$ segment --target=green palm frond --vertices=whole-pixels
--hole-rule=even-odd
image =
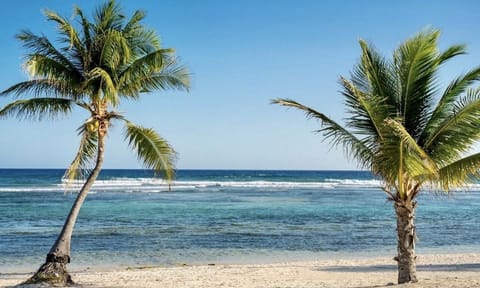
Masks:
[[[26,94],[31,94],[35,97],[40,97],[45,94],[54,97],[70,97],[75,100],[81,99],[85,95],[77,94],[79,92],[76,90],[66,82],[62,80],[38,79],[26,81],[24,82],[20,82],[8,88],[0,93],[0,96],[5,96],[13,93],[16,97]]]
[[[54,47],[52,43],[44,36],[40,37],[35,35],[28,31],[24,31],[16,36],[21,40],[24,47],[28,49],[30,53],[25,61],[24,66],[29,73],[33,78],[32,80],[19,83],[2,92],[3,95],[13,93],[17,95],[28,93],[33,93],[35,97],[43,96],[68,97],[78,101],[83,94],[78,88],[83,78],[82,74],[77,68],[78,61],[72,58],[68,53],[64,53],[60,50]]]
[[[426,30],[407,40],[394,52],[394,63],[401,85],[401,93],[399,101],[400,107],[400,114],[404,119],[404,124],[408,131],[417,139],[418,139],[428,121],[429,116],[429,112],[428,108],[431,107],[436,90],[435,81],[436,72],[438,69],[438,58],[439,52],[437,46],[438,39],[441,33],[437,30]]]
[[[43,55],[56,61],[62,64],[63,66],[68,67],[73,70],[75,70],[74,67],[75,67],[68,57],[67,57],[53,45],[47,37],[43,36],[38,36],[27,30],[24,30],[15,36],[22,42],[24,48],[25,48],[31,52],[29,55]]]
[[[447,191],[454,187],[462,186],[466,183],[474,183],[480,176],[480,153],[477,153],[470,156],[461,159],[441,168],[439,171],[439,177],[437,181],[432,184],[437,185],[443,190]]]
[[[152,29],[148,29],[141,25],[140,21],[144,19],[147,14],[143,11],[139,11],[137,10],[124,27],[123,32],[126,36],[129,41],[131,46],[135,48],[134,50],[135,54],[139,57],[148,54],[161,49],[160,39],[156,32]]]
[[[400,143],[403,147],[405,155],[403,156],[406,160],[404,164],[404,169],[411,177],[415,178],[419,176],[423,176],[427,175],[429,179],[437,176],[438,170],[436,163],[432,160],[428,154],[420,147],[414,138],[408,132],[404,126],[399,121],[392,119],[386,119],[385,121],[388,126],[393,130],[394,134],[399,137],[399,141],[391,138],[396,143]]]
[[[109,121],[113,119],[114,120],[120,120],[125,122],[129,122],[128,121],[121,113],[113,111],[109,112],[108,112],[106,116],[106,120],[107,118]]]
[[[83,11],[78,7],[74,7],[74,11],[75,9],[74,16],[77,15],[80,17],[80,21],[82,26],[83,40],[83,42],[85,46],[82,50],[83,51],[90,51],[92,48],[92,35],[90,31],[92,26],[92,25],[84,15]],[[82,58],[84,59],[82,60],[89,60],[87,54],[84,54]],[[89,63],[84,63],[87,67]]]
[[[352,78],[352,82],[355,86],[359,90],[366,94],[381,98],[386,98],[389,104],[396,103],[397,93],[396,89],[398,84],[396,81],[397,80],[392,74],[392,65],[372,47],[363,40],[360,40],[359,43],[362,50],[362,55],[360,63],[355,68],[351,76]]]
[[[66,179],[68,184],[72,183],[73,180],[85,178],[89,173],[93,166],[94,166],[97,154],[98,140],[98,125],[94,119],[90,118],[78,129],[81,139],[78,151],[74,159],[69,166],[66,171],[64,175],[64,179]]]
[[[103,31],[104,32],[108,30],[121,30],[122,28],[123,21],[125,17],[122,13],[120,7],[112,0],[111,0],[99,6],[96,10],[94,17],[95,27],[96,33],[101,35]]]
[[[186,90],[188,91],[190,87],[190,74],[189,70],[185,67],[180,65],[176,66],[170,65],[164,69],[160,72],[150,75],[140,79],[142,82],[142,92],[150,92],[154,90],[165,90],[169,89]]]
[[[347,121],[347,126],[355,130],[355,134],[365,135],[369,137],[369,141],[372,142],[377,141],[382,138],[382,128],[384,120],[389,116],[389,107],[387,104],[387,99],[376,94],[366,94],[359,90],[353,83],[342,77],[341,78],[341,83],[344,89],[342,93],[345,97],[345,102],[348,108],[351,116]]]
[[[128,67],[122,74],[127,74],[131,73],[132,74],[153,73],[161,71],[169,65],[175,61],[171,61],[174,50],[170,48],[160,49],[147,53],[140,57],[139,57],[131,64]]]
[[[392,76],[392,65],[371,46],[361,39],[359,43],[362,50],[362,55],[360,63],[356,66],[351,74],[351,82],[344,77],[340,77],[340,83],[343,89],[342,93],[345,98],[345,103],[348,109],[349,116],[346,120],[346,127],[351,128],[351,132],[362,137],[362,141],[368,146],[371,151],[378,151],[378,143],[383,137],[383,128],[385,119],[396,115],[397,107],[396,101],[397,97],[396,87],[397,88],[396,78]]]
[[[139,58],[130,65],[121,73],[119,82],[121,95],[135,98],[139,96],[139,92],[149,92],[158,89],[183,89],[188,90],[190,83],[190,73],[186,68],[178,64],[178,60],[172,57],[173,49],[161,49]]]
[[[344,149],[347,156],[351,157],[358,160],[361,167],[366,167],[371,168],[373,153],[373,151],[368,148],[365,143],[360,140],[354,135],[332,120],[323,114],[311,108],[289,99],[274,99],[270,103],[298,109],[304,112],[308,118],[314,118],[320,120],[323,128],[317,131],[322,132],[325,138],[330,140],[332,145],[335,146],[341,145]]]
[[[125,134],[125,138],[128,142],[131,148],[137,152],[138,159],[142,161],[144,166],[153,170],[157,173],[163,174],[167,180],[172,180],[175,174],[174,170],[176,158],[176,153],[170,145],[152,129],[142,127],[126,121]]]
[[[160,49],[138,58],[125,68],[126,69],[119,74],[119,84],[122,96],[138,97],[138,92],[144,90],[145,80],[146,79],[165,69],[164,64],[168,63],[170,55],[173,51],[172,49]]]
[[[58,24],[58,30],[63,37],[62,41],[69,44],[71,48],[73,47],[84,54],[85,54],[84,48],[81,41],[77,31],[70,21],[61,16],[57,13],[53,11],[46,9],[44,13],[47,19],[47,20],[55,22]]]
[[[431,115],[429,120],[423,132],[422,137],[418,140],[423,146],[428,138],[432,139],[433,134],[438,127],[443,122],[449,117],[451,117],[452,112],[454,108],[455,102],[464,95],[465,91],[474,83],[480,80],[480,66],[470,71],[464,75],[457,78],[448,85]],[[427,144],[425,146],[427,147],[431,144]]]
[[[99,67],[95,67],[90,73],[90,77],[89,81],[93,81],[100,80],[100,88],[103,93],[104,99],[110,104],[115,107],[117,106],[119,102],[117,90],[116,86],[110,74],[105,70]]]
[[[136,54],[140,57],[143,55],[151,53],[157,50],[162,49],[160,38],[154,30],[143,28],[145,29],[136,29],[129,31],[127,36],[131,44],[135,49]]]
[[[439,124],[431,135],[426,141],[423,148],[430,150],[433,158],[445,165],[450,162],[459,159],[467,150],[471,149],[472,145],[480,139],[480,89],[469,89],[466,95],[457,100],[452,106],[448,117],[443,122]]]
[[[130,33],[135,30],[141,29],[142,25],[141,27],[140,21],[141,21],[145,18],[146,14],[144,11],[136,10],[130,19],[125,25],[124,29],[125,33]]]
[[[72,109],[74,102],[68,99],[54,98],[31,98],[33,99],[18,100],[8,104],[0,110],[0,117],[6,117],[11,116],[15,117],[19,119],[36,120],[42,120],[45,118],[49,118],[54,119],[60,116],[64,116],[70,113]]]
[[[99,61],[101,65],[108,67],[113,70],[117,70],[121,69],[121,65],[129,62],[132,56],[132,52],[128,41],[122,31],[111,30],[103,36],[103,43]]]
[[[439,60],[439,64],[442,64],[456,56],[462,55],[466,54],[466,46],[464,45],[453,45],[449,47],[439,55],[438,60]]]
[[[70,83],[71,86],[73,86],[81,80],[81,76],[77,72],[76,70],[73,70],[59,62],[44,55],[38,54],[33,55],[26,61],[25,66],[30,75],[37,79],[40,78],[54,79],[57,81],[64,81]]]

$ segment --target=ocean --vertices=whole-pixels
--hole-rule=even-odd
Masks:
[[[146,170],[107,170],[102,172],[83,206],[76,225],[72,241],[72,267],[203,264],[220,263],[260,263],[325,259],[333,257],[394,256],[396,252],[395,214],[392,205],[380,188],[381,183],[368,172],[360,171],[288,171],[178,170],[176,181],[169,185]],[[67,187],[62,181],[63,169],[0,169],[0,272],[19,267],[34,269],[41,264],[59,232],[78,191],[78,183]],[[424,191],[419,195],[416,222],[418,236],[417,253],[480,252],[480,184],[446,194]]]

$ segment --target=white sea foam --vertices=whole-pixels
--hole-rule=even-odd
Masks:
[[[36,186],[24,186],[20,187],[14,186],[16,187],[0,187],[0,192],[45,192],[60,191],[64,191],[55,186],[44,186],[40,187]]]
[[[203,190],[229,188],[241,188],[264,189],[270,190],[275,189],[293,189],[297,188],[312,189],[332,189],[338,187],[380,187],[377,181],[332,179],[328,179],[322,182],[264,181],[186,181],[180,180],[169,183],[164,180],[155,178],[116,178],[108,180],[97,180],[92,187],[92,191],[112,191],[135,192],[160,192],[172,190],[193,190],[198,189]],[[77,180],[70,183],[66,181],[55,185],[35,186],[28,186],[0,187],[0,192],[26,192],[31,191],[35,192],[60,191],[78,191],[84,182]]]
[[[181,191],[190,190],[221,190],[225,188],[244,188],[272,190],[299,189],[380,189],[382,186],[382,181],[373,179],[325,179],[324,181],[316,182],[278,181],[210,181],[178,180],[170,183],[164,180],[157,178],[116,178],[108,180],[97,180],[90,191],[95,192],[151,192]],[[68,183],[65,180],[60,183],[54,185],[34,186],[22,186],[0,187],[0,192],[74,192],[79,190],[84,182],[78,180]],[[456,191],[480,191],[480,184],[472,184],[454,190]]]
[[[339,186],[350,187],[364,187],[362,188],[369,187],[375,188],[379,187],[382,187],[383,182],[379,180],[369,179],[370,180],[360,179],[326,179],[326,182],[337,183],[335,184]]]
[[[163,180],[150,178],[141,178],[137,179],[124,179],[104,180],[96,181],[92,188],[95,190],[102,190],[106,191],[111,190],[136,191],[144,191],[148,192],[157,191],[180,190],[203,189],[239,188],[278,189],[301,188],[334,188],[339,184],[332,182],[295,182],[273,181],[182,181],[180,180],[169,183]],[[67,190],[78,190],[81,186],[81,182],[77,181],[72,184],[62,183],[57,186]]]

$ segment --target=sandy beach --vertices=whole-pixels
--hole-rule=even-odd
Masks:
[[[391,258],[373,258],[335,259],[324,261],[277,263],[272,264],[214,265],[155,267],[141,267],[113,268],[102,271],[89,268],[71,272],[74,280],[83,287],[170,287],[174,288],[193,287],[199,288],[204,287],[267,287],[276,288],[285,287],[332,288],[349,287],[353,288],[368,287],[446,287],[480,287],[480,253],[462,254],[424,255],[418,256],[418,273],[419,283],[402,285],[396,285],[396,267]],[[0,274],[0,287],[6,287],[14,285],[27,278],[30,274],[20,273]]]

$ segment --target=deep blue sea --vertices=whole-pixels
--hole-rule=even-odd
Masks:
[[[395,215],[392,206],[380,188],[381,182],[373,178],[369,172],[353,171],[239,171],[217,170],[179,170],[169,192],[169,185],[146,170],[104,170],[85,202],[76,225],[72,242],[72,265],[87,266],[175,265],[179,264],[236,263],[249,263],[320,259],[327,257],[353,257],[357,255],[394,256],[396,251]],[[15,266],[36,267],[41,263],[53,243],[76,196],[77,184],[66,187],[62,181],[63,170],[31,169],[0,169],[0,272]],[[426,191],[420,195],[416,219],[418,236],[417,253],[454,252],[480,252],[480,185],[474,185],[445,195]]]

